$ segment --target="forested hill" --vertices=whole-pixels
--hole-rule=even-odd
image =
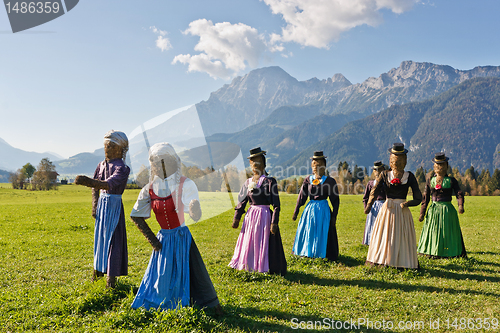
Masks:
[[[10,173],[4,170],[0,170],[0,183],[5,183],[9,181]]]
[[[407,168],[414,170],[421,165],[429,169],[432,165],[431,160],[435,152],[444,151],[450,158],[450,165],[463,171],[472,165],[477,169],[498,167],[498,148],[500,141],[500,78],[475,78],[466,81],[434,98],[423,102],[394,106],[371,116],[347,124],[340,130],[304,150],[285,164],[300,167],[310,163],[309,158],[314,150],[323,150],[328,158],[329,165],[335,165],[342,161],[369,167],[375,160],[381,159],[387,164],[389,156],[387,150],[394,142],[403,142],[409,150]]]
[[[479,66],[469,70],[459,70],[446,65],[408,61],[403,61],[400,65],[377,77],[371,77],[360,83],[352,84],[341,73],[324,80],[312,79],[305,81],[299,81],[277,66],[255,69],[244,76],[238,77],[211,94],[209,100],[195,104],[206,136],[221,133],[235,133],[264,120],[275,110],[283,106],[311,107],[316,108],[315,113],[331,115],[356,113],[360,115],[376,113],[392,105],[401,105],[412,102],[422,101],[432,98],[469,79],[477,77],[500,77],[500,66]]]

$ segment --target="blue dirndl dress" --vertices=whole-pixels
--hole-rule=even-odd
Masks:
[[[158,232],[157,237],[162,245],[161,251],[153,251],[147,268],[136,296],[132,304],[132,308],[143,307],[148,310],[152,308],[171,309],[196,304],[201,307],[214,307],[220,303],[201,256],[188,227],[184,226],[184,205],[180,199],[178,203],[179,207],[177,211],[172,198],[175,197],[175,192],[166,197],[158,197],[151,188],[149,192],[153,210],[162,229]],[[182,177],[179,187],[180,195],[185,177]]]
[[[304,180],[297,202],[295,213],[296,216],[300,208],[309,197],[310,199],[299,220],[292,252],[296,255],[314,258],[327,258],[331,260],[336,260],[338,256],[338,245],[337,234],[335,225],[339,204],[339,198],[335,181],[332,177],[323,176],[317,185],[312,183],[315,181],[313,174]],[[333,207],[333,213],[330,209],[327,198],[329,198]]]
[[[108,191],[101,190],[97,204],[94,237],[94,270],[101,272],[110,276],[120,276],[127,275],[128,271],[128,256],[125,218],[122,200],[122,195],[125,189],[130,170],[121,158],[99,163],[92,178],[107,182],[109,187]]]
[[[102,193],[99,197],[96,214],[94,240],[94,269],[100,272],[107,272],[110,245],[115,230],[118,224],[120,218],[122,207],[122,195],[116,194]]]
[[[375,224],[376,219],[379,212],[385,202],[385,200],[376,200],[373,204],[369,213],[366,218],[364,234],[362,243],[365,245],[370,245],[370,241],[374,224]]]
[[[364,233],[363,240],[362,244],[369,245],[373,228],[378,214],[380,210],[385,202],[386,198],[384,186],[380,191],[378,196],[374,202],[369,213],[366,218]],[[363,197],[363,201],[364,207],[366,207],[372,188],[376,185],[376,180],[370,180],[367,185]]]
[[[162,245],[161,251],[153,251],[147,268],[137,294],[132,304],[132,308],[136,308],[143,307],[148,310],[151,308],[174,309],[178,306],[186,306],[190,304],[190,288],[189,255],[192,237],[188,228],[184,226],[173,229],[162,229],[158,232],[157,237]]]

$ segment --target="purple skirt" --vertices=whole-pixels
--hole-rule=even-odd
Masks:
[[[271,212],[269,206],[265,205],[251,205],[247,212],[237,242],[232,259],[228,266],[240,270],[264,272],[269,272],[269,242],[271,218]]]

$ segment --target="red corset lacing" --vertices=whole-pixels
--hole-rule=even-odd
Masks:
[[[178,205],[178,212],[175,211],[176,206],[174,202],[175,195],[175,191],[170,195],[166,197],[160,197],[155,194],[152,187],[151,183],[149,191],[151,202],[152,208],[156,216],[156,218],[162,229],[173,229],[179,227],[184,221],[184,206],[182,202],[182,188],[186,177],[181,177],[178,190],[179,190]]]

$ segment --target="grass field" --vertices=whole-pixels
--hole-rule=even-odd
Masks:
[[[116,290],[106,290],[104,280],[94,283],[90,282],[92,267],[93,220],[90,216],[90,190],[72,185],[61,186],[58,191],[36,192],[13,190],[2,184],[0,191],[0,332],[37,331],[81,332],[137,331],[152,332],[194,332],[205,331],[228,332],[294,332],[299,328],[313,328],[308,331],[327,331],[333,325],[348,327],[329,331],[348,332],[385,332],[416,331],[426,332],[481,331],[479,324],[493,328],[500,318],[500,197],[466,197],[465,214],[460,217],[463,235],[469,255],[468,259],[431,260],[419,257],[421,271],[400,271],[390,268],[372,268],[364,265],[368,247],[361,245],[365,219],[360,196],[342,196],[337,225],[340,249],[339,262],[291,257],[291,252],[296,226],[291,219],[297,195],[281,194],[282,205],[280,226],[290,273],[285,277],[235,271],[227,267],[239,232],[230,227],[233,211],[228,211],[190,227],[219,296],[225,314],[218,318],[209,310],[188,307],[175,311],[156,311],[132,310],[130,306],[148,262],[152,249],[132,222],[127,220],[129,259],[129,276],[120,278]],[[130,212],[139,190],[127,190],[123,197],[126,215]],[[418,238],[422,225],[417,219],[419,208],[412,208]],[[156,221],[149,224],[157,231]]]

